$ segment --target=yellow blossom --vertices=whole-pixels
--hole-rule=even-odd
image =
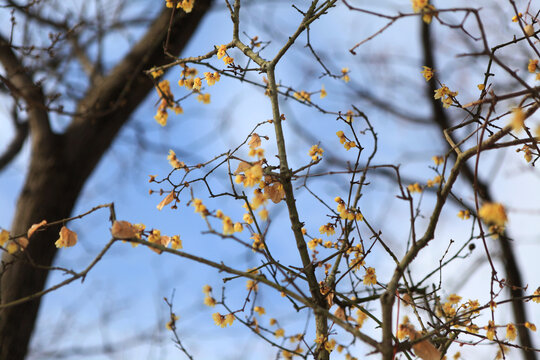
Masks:
[[[263,173],[263,170],[260,164],[256,164],[245,171],[245,178],[243,184],[246,187],[252,187],[259,183],[261,181]]]
[[[254,312],[258,313],[259,315],[260,316],[261,316],[267,312],[265,311],[264,307],[256,306],[254,308]]]
[[[230,235],[234,233],[234,225],[230,217],[226,216],[225,216],[222,221],[223,221],[223,234],[226,235]]]
[[[170,149],[168,154],[167,159],[172,167],[175,169],[185,168],[186,166],[184,162],[178,160],[178,159],[175,153],[172,149]]]
[[[151,72],[151,76],[154,78],[157,78],[164,74],[164,71],[161,69],[157,70],[155,70]]]
[[[202,93],[197,96],[197,100],[200,102],[203,102],[203,104],[209,104],[211,102],[210,99],[210,95],[209,93],[203,94]]]
[[[243,227],[242,223],[238,222],[237,221],[234,225],[234,232],[241,232],[243,231]]]
[[[456,294],[451,294],[448,298],[448,302],[452,303],[450,304],[455,304],[459,303],[460,300],[461,302],[462,297]]]
[[[285,332],[283,328],[279,328],[281,329],[277,329],[274,333],[274,336],[277,338],[283,337],[285,333]]]
[[[366,285],[374,285],[377,283],[376,272],[375,274],[375,269],[371,267],[369,267],[366,269],[366,273],[363,279],[363,284]]]
[[[532,323],[528,322],[524,322],[526,323],[524,324],[526,328],[530,329],[530,330],[535,332],[536,330],[536,326]]]
[[[423,71],[421,72],[426,81],[428,81],[433,77],[434,71],[430,67],[424,66],[423,67]]]
[[[222,315],[219,313],[214,313],[212,316],[213,320],[214,320],[216,325],[221,327],[222,328],[226,327],[228,325],[232,325],[232,324],[234,320],[234,315],[230,314],[226,315],[227,316]]]
[[[422,188],[421,187],[418,183],[414,183],[407,186],[407,188],[411,193],[418,192],[422,192]]]
[[[254,223],[253,222],[253,220],[250,214],[247,213],[243,215],[243,220],[248,224]]]
[[[274,318],[270,318],[269,320],[269,324],[272,326],[276,324],[277,322],[278,321]]]
[[[485,89],[485,85],[483,84],[479,84],[478,83],[477,88],[482,91]]]
[[[322,99],[326,97],[327,95],[327,91],[325,89],[324,85],[321,86],[320,94],[320,98]]]
[[[357,324],[360,329],[362,327],[364,322],[367,318],[367,314],[364,311],[360,310],[364,308],[362,306],[361,309],[357,309],[356,314],[357,318],[356,319]]]
[[[257,233],[253,233],[251,237],[249,238],[253,239],[252,249],[255,253],[258,250],[263,250],[265,246],[261,235]]]
[[[307,243],[308,248],[312,250],[316,248],[318,244],[319,245],[322,244],[323,240],[319,238],[314,238]]]
[[[520,132],[524,127],[525,115],[522,109],[520,108],[516,108],[512,109],[512,116],[510,124],[511,124],[513,130],[517,132]]]
[[[4,246],[7,242],[9,239],[10,233],[6,230],[2,230],[0,233],[0,246]]]
[[[218,60],[227,55],[226,54],[227,46],[225,45],[220,45],[218,49],[217,54]]]
[[[466,220],[470,218],[470,211],[468,210],[460,210],[457,215],[457,216],[463,220]]]
[[[308,102],[311,101],[310,97],[310,93],[309,93],[304,90],[299,91],[301,92],[295,92],[293,93],[293,97],[300,101],[304,101]]]
[[[436,166],[443,164],[444,160],[445,159],[441,156],[433,156],[432,159]]]
[[[257,292],[258,290],[258,282],[253,280],[247,280],[246,285],[246,289],[252,291]]]
[[[192,204],[195,208],[195,212],[198,213],[204,218],[208,215],[208,211],[206,207],[202,202],[202,200],[195,198],[194,200],[193,198]]]
[[[260,218],[264,221],[266,221],[268,218],[268,210],[266,209],[262,209],[258,214]]]
[[[428,0],[411,0],[413,11],[416,13],[420,12],[422,9],[428,5]]]
[[[309,153],[308,153],[311,157],[313,161],[317,161],[319,158],[320,156],[321,158],[324,151],[324,150],[317,145],[313,145],[310,149]]]
[[[183,247],[182,242],[179,236],[180,235],[173,235],[171,239],[171,248],[176,250],[178,249],[182,249]]]
[[[533,302],[540,303],[540,287],[538,287],[533,294],[534,297],[532,299]]]
[[[511,341],[515,340],[517,335],[517,331],[515,325],[511,323],[509,323],[506,328],[506,338]]]
[[[202,82],[201,78],[197,77],[193,79],[193,89],[196,90],[200,90],[201,86],[202,86]]]
[[[466,331],[467,331],[473,334],[478,334],[479,328],[478,326],[474,324],[471,324],[466,327]]]
[[[518,19],[522,17],[522,13],[520,11],[517,16],[513,16],[512,18],[512,22],[517,22],[520,20]]]
[[[348,83],[350,81],[349,72],[349,68],[346,67],[341,69],[342,74],[342,78],[344,82]]]
[[[212,289],[213,288],[209,285],[204,285],[202,290],[204,294],[210,295],[209,294],[211,293]]]
[[[345,116],[345,121],[349,123],[352,123],[354,114],[352,110],[348,110],[345,115],[346,117]]]
[[[440,184],[441,182],[441,177],[442,176],[438,175],[432,180],[431,179],[427,181],[427,185],[428,187],[432,187],[436,184]]]
[[[252,209],[254,210],[258,209],[261,205],[263,205],[267,203],[268,199],[265,193],[262,192],[261,189],[255,189],[253,193],[254,193],[254,197],[252,199],[250,203]]]
[[[217,72],[212,73],[210,72],[206,72],[204,73],[205,79],[210,87],[211,86],[215,84],[215,82],[220,80],[220,74]]]
[[[483,328],[486,330],[486,336],[489,340],[493,340],[496,334],[496,327],[493,321],[489,320],[488,323],[488,325]]]
[[[234,58],[233,58],[229,56],[225,56],[223,59],[224,63],[227,65],[229,65],[233,63],[234,62]]]
[[[326,341],[324,345],[325,350],[329,351],[327,352],[332,352],[334,349],[336,345],[336,343],[335,339],[331,339],[327,341]]]
[[[334,224],[333,226],[331,223],[327,223],[326,225],[322,225],[319,229],[319,230],[321,234],[325,234],[328,236],[335,234]]]
[[[208,295],[204,297],[204,305],[211,307],[215,307],[216,303],[216,300],[212,297]]]
[[[505,225],[508,219],[506,213],[505,209],[503,205],[499,203],[484,203],[480,209],[478,214],[481,219],[488,224],[493,224],[502,227]]]
[[[169,330],[174,330],[175,328],[175,323],[179,318],[176,314],[172,313],[171,313],[169,322],[166,323],[166,328]]]
[[[344,144],[344,146],[347,151],[351,149],[352,148],[357,147],[356,143],[353,141],[349,141]]]
[[[528,67],[528,71],[531,73],[535,73],[536,69],[538,68],[538,64],[539,60],[538,59],[532,60],[534,59],[529,59]]]

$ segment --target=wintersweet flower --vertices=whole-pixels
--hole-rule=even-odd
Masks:
[[[433,69],[429,67],[425,66],[423,66],[423,70],[421,73],[425,79],[427,81],[428,81],[433,77],[434,73]]]
[[[214,83],[220,80],[220,74],[217,72],[212,73],[210,72],[205,72],[204,75],[207,82],[209,86],[216,84]]]
[[[327,95],[327,91],[325,89],[324,85],[321,86],[320,94],[320,98],[322,99],[326,97]]]
[[[535,73],[536,69],[537,69],[539,60],[538,59],[532,60],[534,59],[529,59],[528,67],[528,71],[531,73]]]
[[[325,234],[328,236],[335,234],[334,224],[333,226],[331,223],[327,223],[326,225],[322,225],[319,229],[319,230],[321,234]]]
[[[506,328],[506,338],[511,341],[515,340],[517,335],[517,331],[515,325],[511,323],[509,323]]]
[[[504,226],[508,220],[505,209],[503,205],[499,203],[485,203],[479,210],[478,214],[481,219],[488,224],[496,225],[500,227],[504,227]]]
[[[317,161],[319,158],[320,156],[321,158],[324,151],[324,150],[317,145],[313,145],[310,150],[308,154],[310,155],[313,161]]]
[[[363,284],[366,285],[374,285],[377,283],[376,272],[375,274],[375,269],[371,267],[369,267],[366,269],[366,273],[363,279]]]
[[[226,54],[227,46],[225,45],[220,45],[218,49],[217,54],[218,60],[227,55]]]

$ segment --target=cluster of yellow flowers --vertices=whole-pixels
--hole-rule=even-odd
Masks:
[[[175,153],[172,149],[170,149],[168,154],[167,159],[170,164],[174,169],[178,169],[183,168],[187,171],[188,169],[184,162],[178,160],[178,159]]]
[[[156,89],[160,98],[160,103],[158,107],[157,113],[154,118],[161,126],[165,126],[167,122],[168,116],[167,109],[171,109],[177,114],[183,113],[183,109],[173,101],[174,97],[170,89],[170,84],[168,80],[163,80],[158,83],[158,85]]]
[[[376,285],[377,283],[377,279],[375,271],[375,269],[371,267],[367,267],[369,268],[366,268],[366,273],[363,279],[363,284],[366,285]]]
[[[217,312],[212,315],[212,317],[216,325],[221,327],[222,328],[232,325],[235,319],[234,314],[230,313],[226,315],[221,315],[221,314]]]
[[[540,80],[540,70],[538,66],[539,60],[537,59],[529,59],[528,67],[528,71],[531,73],[536,73],[536,80]]]
[[[343,131],[342,131],[335,132],[339,139],[341,144],[344,144],[344,146],[347,151],[351,149],[352,148],[357,147],[356,143],[353,141],[347,138]]]
[[[312,95],[304,90],[299,91],[301,92],[295,92],[293,93],[293,97],[300,101],[310,102],[311,100],[310,96]]]
[[[311,157],[313,161],[315,161],[319,160],[320,157],[322,157],[324,150],[317,145],[313,145],[310,149],[308,153]]]
[[[326,234],[328,236],[334,235],[335,233],[335,229],[333,224],[329,223],[323,225],[319,228],[319,232],[322,234]]]
[[[429,4],[429,0],[411,0],[413,10],[416,14],[421,12],[423,14],[422,18],[425,23],[431,23],[432,19],[433,16],[435,12],[435,8],[433,5]]]
[[[349,68],[345,67],[341,69],[341,73],[342,73],[341,77],[344,82],[347,83],[350,81],[349,70]]]
[[[6,230],[2,230],[0,233],[0,247],[4,248],[9,254],[13,254],[19,251],[23,251],[27,246],[29,241],[27,237],[21,237],[14,239],[10,239],[10,233]],[[76,244],[74,243],[67,246],[72,246]],[[75,241],[76,243],[76,236]]]
[[[407,188],[410,193],[414,193],[416,192],[421,193],[422,191],[422,187],[418,184],[420,183],[415,183],[407,186]]]
[[[351,221],[355,220],[357,221],[361,221],[363,220],[363,216],[359,210],[360,209],[353,209],[347,208],[347,207],[344,201],[339,196],[334,199],[334,201],[337,202],[337,211],[339,212],[341,220],[342,219]]]
[[[173,8],[175,3],[176,3],[176,8],[180,8],[184,10],[186,13],[190,13],[192,11],[195,1],[196,0],[166,0],[166,7],[169,8]]]
[[[216,215],[217,218],[222,220],[223,230],[223,234],[226,235],[230,235],[236,232],[242,232],[243,230],[243,224],[239,222],[233,223],[233,222],[229,216],[224,215],[222,211],[221,210],[217,210]]]
[[[460,210],[457,215],[460,219],[465,220],[469,219],[470,217],[470,211],[468,210]]]
[[[227,46],[225,45],[220,45],[218,48],[217,56],[219,60],[223,58],[224,63],[227,65],[232,64],[234,61],[234,59],[226,54]]]
[[[453,100],[452,98],[457,96],[458,92],[456,91],[454,92],[450,90],[447,86],[443,84],[442,87],[434,91],[435,92],[434,97],[436,99],[441,99],[444,108],[448,108],[453,104]]]
[[[423,66],[423,71],[421,72],[426,81],[428,81],[432,78],[434,74],[434,70],[432,68],[425,66]]]
[[[144,232],[145,228],[145,224],[132,224],[127,221],[115,221],[111,229],[111,233],[113,237],[124,240],[137,239],[141,239],[146,236],[148,242],[166,247],[170,245],[173,250],[182,249],[183,245],[179,235],[169,236],[162,235],[159,229],[153,229],[147,233]],[[151,250],[159,254],[163,252],[159,249],[150,247]],[[132,244],[135,248],[138,244],[133,242]]]
[[[217,303],[215,299],[212,295],[212,287],[208,285],[204,285],[206,286],[203,286],[203,293],[205,294],[204,303],[205,305],[210,307],[214,307],[216,304]]]

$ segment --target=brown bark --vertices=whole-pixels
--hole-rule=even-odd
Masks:
[[[203,16],[210,7],[211,0],[198,0],[193,11],[188,15],[179,9],[172,23],[170,21],[171,9],[165,9],[156,19],[142,38],[108,75],[87,91],[86,95],[79,103],[78,110],[82,115],[75,118],[64,134],[55,134],[51,131],[47,112],[41,90],[34,82],[5,40],[0,38],[0,61],[6,70],[6,78],[13,96],[25,102],[29,109],[29,123],[32,149],[28,173],[24,186],[19,198],[11,230],[12,235],[25,233],[31,225],[44,219],[51,221],[69,217],[84,184],[125,123],[129,120],[131,114],[153,88],[153,82],[141,71],[156,65],[165,64],[168,60],[162,52],[170,23],[171,30],[168,53],[179,54],[192,36]],[[2,305],[43,290],[48,271],[30,264],[29,260],[44,267],[51,265],[57,250],[54,243],[58,236],[59,226],[34,234],[25,252],[12,255],[3,254],[0,283],[0,295]],[[19,360],[25,358],[39,308],[40,298],[18,305],[0,309],[0,360]]]

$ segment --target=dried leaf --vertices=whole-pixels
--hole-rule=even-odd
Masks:
[[[27,237],[28,239],[40,228],[47,224],[47,222],[46,220],[42,220],[41,222],[34,224],[31,226],[27,233]]]
[[[237,169],[234,173],[234,175],[236,175],[240,173],[244,172],[248,169],[252,167],[253,166],[248,163],[243,161],[241,161]]]
[[[162,208],[170,203],[174,200],[174,195],[175,195],[174,191],[172,191],[157,205],[157,209],[160,210],[162,210]]]
[[[29,240],[28,239],[24,237],[20,237],[15,240],[15,242],[19,245],[20,251],[24,251],[28,245],[29,244]]]
[[[56,247],[59,248],[66,247],[70,247],[74,246],[77,242],[77,234],[74,232],[68,229],[67,227],[63,226],[60,231],[60,234],[59,232],[60,237],[55,243]]]
[[[336,310],[334,314],[336,317],[340,319],[346,321],[347,319],[347,315],[346,317],[345,311],[340,305]]]
[[[254,149],[260,146],[261,146],[261,140],[258,134],[257,133],[253,133],[248,143],[249,147],[252,149]]]
[[[281,184],[281,183],[276,182],[271,185],[264,188],[264,194],[269,198],[275,203],[279,203],[285,196],[285,193]]]
[[[126,221],[115,221],[111,229],[111,234],[116,238],[123,239],[127,239],[134,238],[137,236],[138,232],[136,228],[130,223]]]
[[[430,342],[427,340],[425,340],[413,345],[413,349],[416,355],[422,359],[425,360],[438,360],[441,358],[441,354],[437,348]]]

